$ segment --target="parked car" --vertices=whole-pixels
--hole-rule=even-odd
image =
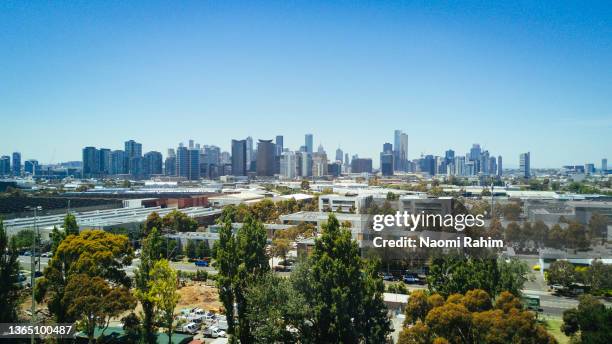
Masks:
[[[207,336],[214,338],[222,337],[226,337],[226,332],[218,327],[216,326],[210,326],[212,327],[208,327],[204,332],[204,335]]]
[[[45,252],[41,254],[41,257],[51,257],[52,255],[52,253],[50,252]]]
[[[208,261],[202,260],[197,260],[193,263],[197,266],[202,267],[208,267],[209,265]]]
[[[420,282],[420,280],[417,275],[408,274],[403,277],[403,282],[407,284],[419,284]]]
[[[199,325],[195,323],[191,322],[187,324],[186,324],[181,327],[181,331],[184,333],[195,334],[199,329]]]
[[[380,274],[380,275],[384,281],[394,281],[396,280],[394,276],[391,273],[385,272],[381,273]]]

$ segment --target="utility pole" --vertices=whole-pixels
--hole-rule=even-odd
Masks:
[[[32,318],[31,322],[33,326],[36,322],[36,312],[35,289],[36,260],[36,247],[37,241],[39,234],[37,222],[37,211],[43,209],[39,205],[34,207],[26,207],[26,209],[34,211],[34,229],[32,246],[31,259],[31,308]],[[31,339],[31,343],[34,344],[35,342],[34,334],[32,334]]]

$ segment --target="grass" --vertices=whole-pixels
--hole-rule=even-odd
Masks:
[[[570,338],[564,334],[561,330],[561,326],[563,322],[561,318],[557,317],[544,317],[542,320],[544,321],[544,325],[550,334],[561,344],[566,344],[570,342]]]

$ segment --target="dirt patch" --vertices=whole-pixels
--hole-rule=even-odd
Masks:
[[[218,291],[216,287],[207,285],[202,282],[191,282],[179,289],[178,292],[181,296],[176,310],[177,312],[184,308],[200,308],[218,313],[222,311],[222,305],[219,299]]]

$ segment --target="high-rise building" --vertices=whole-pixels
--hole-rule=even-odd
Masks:
[[[258,143],[257,150],[257,157],[256,170],[258,176],[274,176],[275,164],[274,154],[275,152],[275,146],[272,140],[262,140],[260,139]]]
[[[126,154],[126,158],[128,162],[128,173],[137,178],[141,177],[142,171],[142,144],[138,143],[133,140],[129,140],[124,143],[124,149]]]
[[[187,147],[184,147],[182,142],[177,149],[176,154],[176,175],[184,178],[188,179],[189,175],[189,151]]]
[[[305,134],[305,142],[306,152],[309,153],[313,153],[313,134]]]
[[[200,151],[204,153],[201,156],[201,176],[211,179],[215,179],[219,176],[221,171],[219,169],[221,165],[221,151],[218,146],[210,145],[204,145],[204,148]]]
[[[393,153],[394,155],[394,171],[407,171],[408,163],[408,135],[400,130],[395,130],[394,133]]]
[[[129,140],[124,143],[125,151],[128,158],[141,157],[142,155],[142,144],[138,143],[133,140]]]
[[[592,163],[586,163],[584,166],[585,173],[588,175],[590,175],[594,174],[595,170],[595,165]]]
[[[195,140],[191,139],[189,140],[188,141],[188,147],[189,149],[193,149],[195,148],[194,145],[194,141]]]
[[[102,175],[107,175],[111,174],[111,150],[107,148],[100,148],[99,151],[99,173]]]
[[[312,176],[312,154],[307,152],[302,152],[301,172],[301,176],[304,177],[308,177]]]
[[[83,178],[89,178],[96,177],[99,173],[99,165],[100,167],[99,158],[99,152],[95,147],[89,146],[82,149],[82,163],[83,161],[82,174]]]
[[[13,175],[16,176],[20,176],[21,174],[21,153],[17,152],[13,152],[12,155],[12,161]]]
[[[380,169],[383,176],[389,176],[393,175],[394,157],[392,145],[391,143],[383,143],[383,149],[380,155]]]
[[[251,136],[246,137],[246,170],[248,171],[252,171],[251,167],[252,163],[256,158],[254,155],[253,148],[253,140]]]
[[[454,160],[454,175],[459,176],[466,176],[468,175],[466,169],[466,160],[465,156],[456,156]]]
[[[607,163],[607,158],[603,158],[601,161],[601,168],[602,174],[605,174],[608,168]]]
[[[451,164],[454,160],[455,156],[455,154],[454,150],[450,149],[445,152],[445,159],[447,163],[447,164]]]
[[[247,140],[231,140],[231,153],[232,175],[237,176],[247,176],[247,157],[248,153]]]
[[[497,160],[497,175],[501,177],[503,175],[503,171],[502,156],[500,155]]]
[[[432,176],[435,175],[436,165],[436,159],[432,156],[434,155],[427,155],[421,159],[420,164],[420,168],[421,172],[423,172],[427,173]]]
[[[297,176],[297,158],[295,152],[287,151],[282,152],[280,162],[280,174],[283,178],[288,179],[295,179]]]
[[[351,162],[351,173],[372,173],[372,159],[368,158],[353,158]]]
[[[341,148],[337,148],[335,156],[335,161],[339,161],[342,162],[343,158],[343,152]]]
[[[312,170],[313,168],[312,175],[314,177],[321,177],[327,175],[328,171],[328,166],[327,155],[324,153],[317,152],[312,154]]]
[[[489,175],[494,176],[497,174],[497,159],[493,156],[492,155],[489,159],[488,167]]]
[[[163,158],[161,153],[156,151],[152,151],[144,154],[143,159],[143,173],[145,178],[149,178],[153,175],[162,175],[162,170]]]
[[[486,150],[480,154],[479,163],[480,170],[479,172],[484,175],[487,176],[490,174],[489,169],[489,152]]]
[[[29,159],[31,160],[26,160],[24,163],[24,172],[30,174],[34,176],[35,175],[40,174],[40,167],[38,161],[33,159]]]
[[[524,178],[528,179],[531,177],[530,170],[530,152],[526,152],[528,153],[524,153],[520,154],[519,165],[520,176]]]
[[[124,150],[113,150],[111,153],[111,162],[110,173],[113,175],[128,174],[128,166],[127,157]]]
[[[342,166],[340,162],[338,161],[334,161],[336,162],[330,163],[328,165],[328,174],[334,177],[337,177],[341,175],[342,171]]]
[[[177,169],[177,163],[176,154],[174,149],[169,148],[167,151],[167,155],[164,161],[164,174],[167,176],[176,176],[177,174],[176,167]]]
[[[188,149],[188,174],[187,178],[190,180],[199,180],[201,176],[200,161],[200,149],[196,148],[191,148],[193,149]]]
[[[283,151],[284,148],[283,143],[283,136],[281,135],[277,135],[275,139],[275,154],[276,156],[280,156]]]
[[[3,156],[1,157],[0,158],[0,176],[9,176],[11,173],[11,158],[8,156]]]

